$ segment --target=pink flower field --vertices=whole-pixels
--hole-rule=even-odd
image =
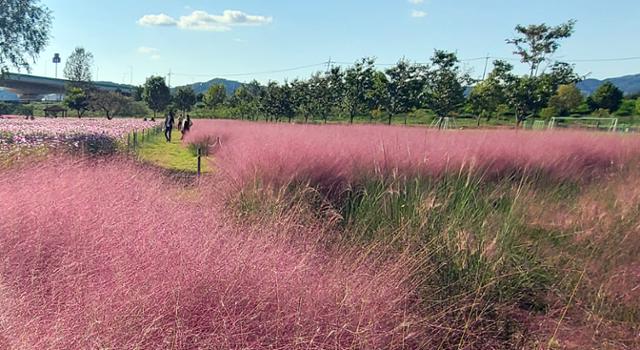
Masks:
[[[158,123],[146,122],[140,119],[118,119],[108,120],[104,118],[86,118],[82,119],[72,118],[38,118],[34,120],[28,120],[21,117],[5,117],[0,119],[0,148],[15,147],[34,147],[48,145],[54,145],[67,142],[67,140],[75,136],[99,135],[117,139],[125,136],[132,131],[147,129],[159,125]]]
[[[190,143],[215,143],[215,164],[239,185],[257,178],[275,184],[305,182],[325,186],[349,183],[372,174],[409,176],[437,176],[466,170],[489,178],[515,174],[541,172],[558,179],[569,178],[575,179],[595,175],[612,167],[617,168],[637,160],[640,155],[640,138],[633,136],[621,136],[612,134],[568,131],[543,132],[508,130],[440,131],[416,127],[358,126],[325,126],[255,123],[235,121],[197,121],[193,131],[186,140]]]
[[[266,229],[233,228],[215,203],[180,200],[180,187],[166,184],[158,173],[127,161],[78,162],[57,159],[23,168],[0,170],[0,181],[11,186],[0,186],[0,256],[0,325],[0,349],[388,349],[417,348],[417,343],[426,341],[407,302],[414,298],[407,272],[400,261],[371,264],[357,260],[357,255],[328,251],[309,239],[294,244]],[[297,234],[314,236],[313,230],[300,228]],[[202,197],[218,198],[220,194],[213,192]]]

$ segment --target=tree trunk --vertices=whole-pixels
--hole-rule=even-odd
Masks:
[[[407,125],[407,119],[408,117],[406,113],[404,116],[404,125]]]
[[[393,114],[391,112],[388,117],[388,125],[391,125],[392,117]]]

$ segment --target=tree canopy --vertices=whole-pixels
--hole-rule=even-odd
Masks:
[[[30,61],[34,61],[44,49],[48,43],[52,17],[49,9],[45,6],[41,4],[39,0],[3,0],[0,4],[0,73],[6,72],[11,66],[19,70],[24,69],[30,73]]]
[[[144,86],[143,95],[143,99],[147,104],[150,109],[154,112],[154,119],[157,115],[157,112],[164,110],[169,104],[171,100],[170,90],[167,86],[163,77],[156,76],[152,76],[146,80]]]
[[[617,110],[620,106],[622,102],[623,96],[623,92],[610,82],[606,82],[598,88],[589,98],[589,102],[590,106],[594,109],[600,109],[607,110],[610,112]]]
[[[93,63],[93,54],[87,51],[82,47],[76,47],[72,54],[67,59],[64,70],[64,76],[69,80],[75,83],[87,83],[91,81],[92,77],[91,70]]]

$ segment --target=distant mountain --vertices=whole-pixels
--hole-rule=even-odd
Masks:
[[[625,95],[640,93],[640,73],[635,75],[629,75],[620,77],[610,78],[604,80],[592,79],[587,79],[577,84],[577,86],[584,94],[589,95],[596,91],[598,87],[608,81],[612,83],[624,92]]]
[[[191,86],[197,95],[201,93],[203,94],[213,85],[221,84],[225,86],[226,91],[229,95],[234,93],[237,89],[243,85],[243,84],[237,81],[228,80],[219,78],[215,78],[206,82],[200,82],[188,85],[186,86]]]

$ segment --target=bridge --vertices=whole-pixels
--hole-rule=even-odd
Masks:
[[[71,81],[63,79],[59,79],[16,73],[0,74],[0,87],[8,91],[16,94],[21,101],[29,101],[40,100],[46,95],[53,94],[57,94],[61,95],[65,93],[66,88]],[[130,85],[112,83],[110,82],[91,82],[91,86],[99,90],[106,91],[119,91],[130,96],[133,92],[134,87]]]

